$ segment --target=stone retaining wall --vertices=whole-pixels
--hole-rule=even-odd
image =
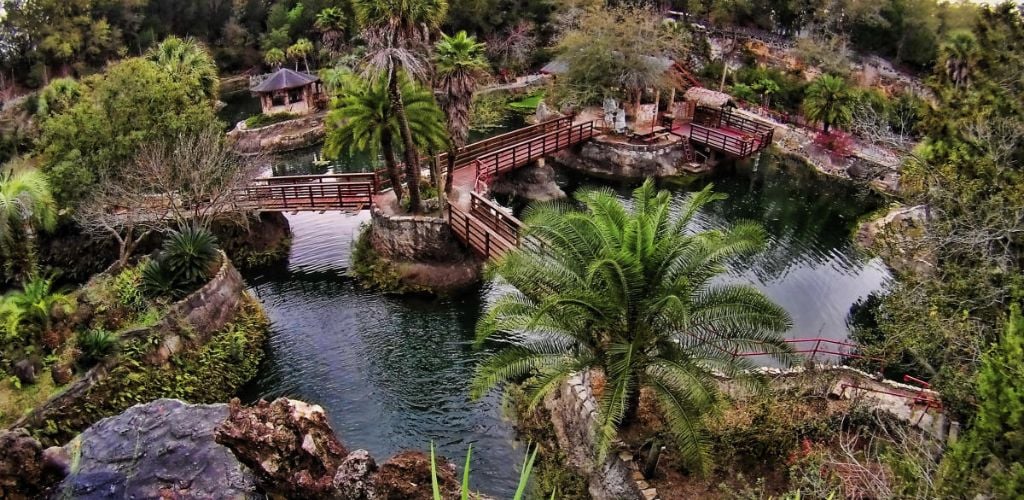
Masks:
[[[570,465],[588,478],[588,491],[594,500],[651,500],[657,498],[657,490],[643,481],[630,452],[611,450],[603,464],[596,464],[597,404],[587,376],[575,375],[561,385],[557,391],[545,399],[545,407],[549,410],[559,445],[566,453]]]
[[[466,255],[465,250],[452,232],[446,220],[440,217],[413,215],[388,215],[375,206],[371,210],[371,245],[382,258],[394,261],[429,262],[452,262],[465,260]]]
[[[301,148],[315,144],[323,140],[325,135],[324,114],[320,113],[252,129],[247,128],[244,121],[240,121],[233,130],[226,135],[234,144],[235,150],[247,154],[261,152],[283,152]]]
[[[136,329],[124,332],[121,337],[121,343],[136,338],[148,338],[154,333],[162,334],[162,339],[144,358],[145,362],[154,366],[165,366],[171,357],[185,348],[203,345],[217,332],[235,317],[245,288],[242,278],[229,259],[221,251],[221,266],[213,278],[198,290],[170,306],[162,320],[152,327]],[[62,391],[14,423],[11,427],[38,428],[44,426],[47,420],[67,408],[76,406],[94,387],[105,379],[118,358],[112,358],[106,362],[95,366]]]

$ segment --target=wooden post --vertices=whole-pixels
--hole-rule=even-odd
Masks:
[[[651,132],[653,135],[654,129],[658,120],[659,111],[660,89],[656,89],[654,103],[654,112],[652,117],[651,128]]]
[[[670,130],[671,129],[676,119],[675,111],[674,107],[676,90],[675,86],[672,86],[670,90],[668,109],[669,113],[672,117],[672,121],[669,125]]]

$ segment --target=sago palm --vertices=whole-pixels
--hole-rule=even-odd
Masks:
[[[33,325],[43,332],[50,330],[52,326],[52,313],[57,307],[66,312],[72,311],[74,303],[70,297],[63,293],[53,289],[53,279],[45,276],[34,276],[26,281],[21,290],[10,292],[1,299],[4,305],[2,309],[6,311],[8,319],[6,323],[8,337],[20,338],[23,340],[24,326],[28,324]]]
[[[650,179],[634,191],[629,207],[608,189],[582,189],[574,196],[584,209],[562,202],[533,205],[525,212],[526,239],[535,243],[507,253],[492,270],[515,289],[494,302],[477,325],[477,342],[497,339],[508,345],[478,366],[471,392],[478,397],[499,383],[524,381],[533,406],[573,373],[599,372],[607,380],[599,400],[598,450],[604,455],[622,424],[632,422],[638,411],[641,387],[647,390],[657,402],[682,457],[694,468],[703,469],[708,465],[702,419],[715,410],[718,396],[711,372],[716,371],[749,383],[758,381],[748,370],[750,362],[732,353],[750,350],[765,352],[783,364],[792,362],[792,351],[780,335],[792,324],[786,311],[752,287],[718,279],[734,259],[758,251],[764,241],[763,229],[752,223],[739,223],[730,229],[692,232],[688,228],[694,214],[705,204],[723,198],[707,188],[684,201],[673,201],[667,191],[657,191]]]
[[[821,75],[808,86],[803,103],[804,111],[808,119],[822,122],[824,132],[828,134],[830,127],[846,124],[851,121],[855,100],[855,96],[843,78],[832,75]]]
[[[401,168],[396,156],[398,146],[395,142],[401,125],[392,109],[392,101],[389,96],[385,79],[381,77],[369,82],[351,74],[344,78],[337,96],[333,99],[326,120],[327,135],[324,147],[325,156],[335,159],[347,153],[366,152],[373,156],[382,155],[397,199],[401,201],[404,195],[401,182]],[[429,92],[403,76],[398,83],[408,118],[408,126],[414,132],[418,147],[438,149],[445,147],[445,133],[443,116]]]
[[[363,38],[368,45],[367,69],[370,74],[384,74],[392,111],[398,119],[409,189],[410,210],[415,213],[421,210],[419,187],[420,170],[418,149],[410,127],[399,86],[400,72],[404,71],[413,78],[422,78],[426,75],[425,56],[431,35],[445,18],[448,6],[446,0],[354,0],[353,5]]]
[[[479,79],[486,75],[489,65],[484,56],[485,45],[477,42],[475,38],[467,35],[465,31],[459,31],[455,36],[442,35],[441,39],[436,45],[435,64],[439,102],[446,115],[450,141],[448,154],[444,192],[450,195],[452,184],[457,150],[466,145],[469,131],[469,114],[473,96]]]
[[[147,52],[146,58],[154,62],[179,79],[189,82],[200,91],[202,99],[214,100],[218,96],[219,83],[218,70],[213,57],[207,48],[200,42],[190,37],[184,39],[174,36],[170,36]]]
[[[56,226],[57,209],[47,177],[38,170],[30,168],[17,169],[10,166],[7,172],[0,172],[0,255],[4,261],[5,271],[9,276],[21,272],[24,277],[33,272],[34,262],[34,241],[35,233],[40,230],[51,230]],[[24,269],[15,269],[15,260],[24,260]]]

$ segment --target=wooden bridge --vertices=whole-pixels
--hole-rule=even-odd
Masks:
[[[450,201],[445,214],[455,235],[477,254],[486,259],[498,257],[513,248],[523,245],[541,245],[535,241],[525,241],[521,236],[522,223],[502,207],[490,201],[481,194],[494,179],[503,174],[585,141],[599,133],[593,121],[574,123],[573,117],[562,117],[519,129],[471,144],[458,150],[455,162],[455,184],[460,191],[469,193],[468,201],[464,195]],[[391,187],[388,177],[381,171],[367,173],[285,176],[260,178],[236,193],[236,203],[241,207],[264,211],[314,211],[337,210],[354,212],[370,208],[381,193]],[[727,110],[697,107],[690,122],[672,128],[672,132],[687,139],[686,146],[701,146],[732,157],[746,157],[761,151],[772,142],[773,128],[734,114]],[[435,157],[442,166],[447,163],[447,153]]]

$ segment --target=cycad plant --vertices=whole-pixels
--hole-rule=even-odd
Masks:
[[[47,177],[41,172],[32,168],[19,168],[9,165],[7,171],[0,171],[0,257],[3,261],[4,272],[9,276],[19,275],[23,278],[30,276],[34,271],[35,264],[34,247],[35,233],[40,230],[52,230],[56,225],[57,209]],[[16,263],[21,262],[21,269]]]
[[[187,225],[168,234],[157,256],[142,267],[142,286],[149,296],[166,296],[177,298],[191,292],[211,277],[219,254],[216,238],[207,228],[197,225]]]
[[[53,278],[48,276],[32,276],[24,284],[21,290],[13,291],[0,298],[0,317],[4,318],[7,339],[27,340],[24,335],[29,331],[25,327],[32,327],[40,333],[49,331],[52,327],[52,313],[59,308],[66,313],[72,311],[74,307],[74,301],[67,295],[53,288]]]
[[[852,118],[853,109],[856,99],[854,94],[842,77],[831,75],[821,75],[808,86],[803,103],[804,111],[809,120],[823,123],[823,132],[828,133],[832,126],[839,126],[849,123]]]
[[[602,373],[606,381],[599,399],[598,449],[603,456],[621,426],[637,417],[641,388],[653,395],[683,458],[691,467],[703,470],[708,464],[701,420],[716,408],[719,397],[711,374],[716,371],[746,382],[757,382],[749,361],[732,353],[752,350],[765,353],[784,364],[792,361],[792,351],[781,335],[792,323],[786,311],[752,287],[718,279],[736,258],[749,255],[763,246],[764,230],[752,223],[739,223],[729,229],[692,232],[689,227],[693,216],[704,204],[724,198],[707,188],[684,201],[673,201],[667,191],[657,191],[650,179],[635,190],[628,206],[609,189],[582,189],[574,195],[581,206],[560,202],[532,205],[525,214],[525,239],[533,242],[503,256],[492,271],[515,288],[494,302],[477,325],[477,341],[500,340],[507,346],[479,365],[471,389],[477,398],[499,383],[527,381],[527,394],[533,407],[573,373]]]

